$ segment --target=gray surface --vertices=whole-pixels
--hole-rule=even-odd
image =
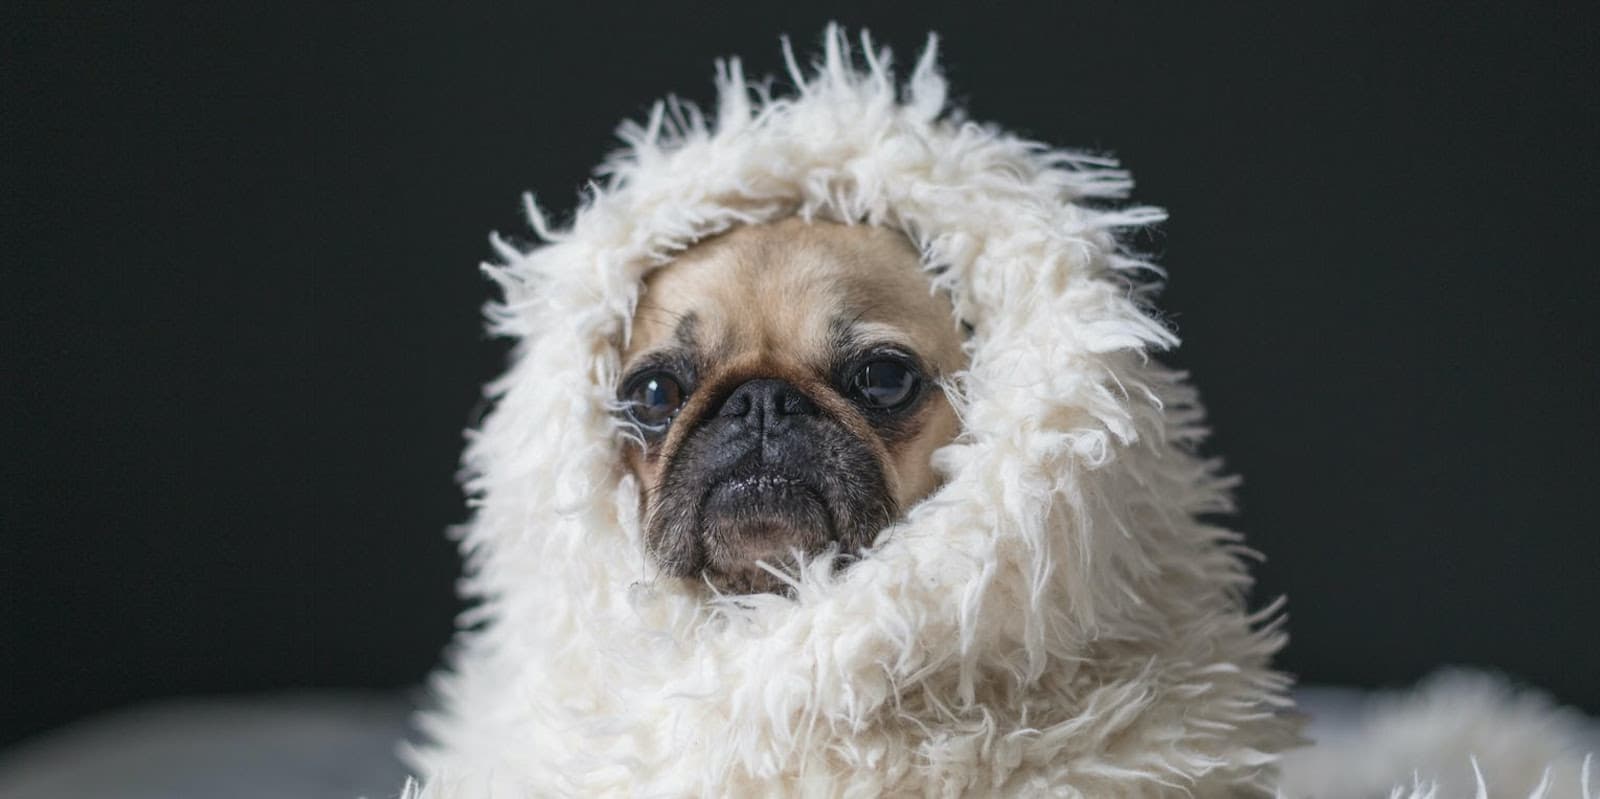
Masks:
[[[95,717],[60,729],[0,753],[0,797],[7,799],[265,799],[380,798],[398,795],[406,772],[395,756],[396,744],[408,733],[409,700],[397,695],[304,694],[272,697],[167,701]]]

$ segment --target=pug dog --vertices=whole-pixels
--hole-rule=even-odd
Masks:
[[[618,407],[633,435],[626,460],[641,486],[641,515],[647,552],[664,576],[702,580],[718,593],[784,593],[789,583],[779,575],[801,559],[833,551],[845,565],[941,480],[930,464],[931,453],[954,438],[960,425],[943,388],[945,379],[964,367],[963,334],[947,296],[935,290],[916,250],[903,234],[885,228],[794,219],[744,226],[700,242],[648,276],[635,313],[618,383]]]

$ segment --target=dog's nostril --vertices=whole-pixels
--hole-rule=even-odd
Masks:
[[[781,393],[777,399],[777,406],[780,413],[792,415],[808,415],[816,413],[817,409],[810,399],[800,392],[785,384],[786,390]]]
[[[737,417],[748,415],[752,404],[748,395],[737,392],[726,400],[720,411],[720,415]]]

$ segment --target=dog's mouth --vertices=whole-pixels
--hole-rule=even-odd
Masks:
[[[816,555],[837,541],[834,518],[820,488],[802,476],[771,470],[734,473],[708,487],[701,502],[698,523],[705,549],[705,575],[718,589],[741,593],[780,590],[783,581],[767,569],[783,571],[795,564],[796,558]]]
[[[819,489],[808,481],[797,476],[774,471],[759,471],[751,473],[732,475],[709,486],[701,502],[702,514],[792,514],[796,509],[816,507],[825,510],[826,506]],[[831,518],[825,513],[820,517],[831,533]]]

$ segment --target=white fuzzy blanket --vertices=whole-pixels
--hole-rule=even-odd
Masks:
[[[0,752],[0,797],[7,799],[276,799],[392,799],[403,780],[404,770],[392,755],[395,741],[405,734],[404,718],[412,703],[406,696],[333,694],[212,698],[163,701],[84,720]],[[1445,742],[1484,754],[1480,758],[1499,767],[1484,783],[1483,795],[1527,797],[1543,778],[1539,763],[1554,761],[1548,796],[1576,796],[1581,766],[1574,747],[1551,747],[1558,742],[1600,744],[1600,724],[1552,708],[1535,695],[1517,694],[1481,675],[1456,675],[1437,680],[1416,695],[1377,696],[1342,687],[1297,687],[1296,702],[1311,717],[1306,734],[1318,743],[1315,749],[1296,750],[1286,757],[1287,780],[1316,786],[1315,795],[1326,797],[1388,797],[1388,786],[1414,784],[1413,767],[1429,754],[1398,750],[1393,744],[1441,738],[1434,732],[1421,736],[1398,729],[1393,722],[1411,713],[1422,695],[1435,709],[1424,716],[1442,723]],[[1478,793],[1471,760],[1457,756],[1417,776],[1425,780],[1443,780],[1436,797],[1472,796]],[[1456,740],[1454,718],[1497,721],[1471,725],[1478,740]],[[1531,767],[1512,778],[1510,753],[1521,749]],[[1366,741],[1364,754],[1396,753],[1370,763],[1348,747]],[[449,794],[438,782],[429,791]],[[468,789],[455,795],[480,796]],[[1321,759],[1321,769],[1307,760]]]
[[[505,293],[490,309],[493,330],[518,340],[512,366],[492,388],[498,404],[469,443],[465,473],[477,513],[459,532],[468,563],[467,592],[480,602],[436,686],[441,706],[423,720],[432,742],[412,753],[425,797],[502,795],[1139,796],[1341,795],[1318,787],[1319,759],[1279,779],[1282,753],[1297,742],[1286,677],[1269,666],[1284,639],[1278,605],[1249,611],[1241,537],[1211,520],[1229,508],[1231,479],[1195,451],[1205,432],[1193,390],[1151,356],[1178,341],[1149,307],[1152,267],[1118,245],[1117,232],[1162,219],[1159,209],[1115,203],[1131,184],[1111,161],[1029,142],[951,110],[931,45],[903,86],[892,77],[888,54],[865,43],[856,64],[841,33],[829,31],[822,60],[811,72],[791,64],[792,94],[745,82],[737,61],[718,64],[718,105],[709,117],[683,102],[658,105],[647,124],[622,127],[627,146],[608,160],[570,226],[552,230],[530,200],[530,218],[545,243],[524,251],[497,241],[503,263],[485,267]],[[643,275],[700,239],[740,224],[797,216],[893,227],[909,235],[973,332],[969,368],[946,389],[964,424],[958,440],[935,455],[945,486],[882,535],[868,558],[839,574],[817,563],[798,578],[794,598],[707,599],[702,586],[657,578],[643,553],[632,481],[620,464],[621,434],[607,409]]]

